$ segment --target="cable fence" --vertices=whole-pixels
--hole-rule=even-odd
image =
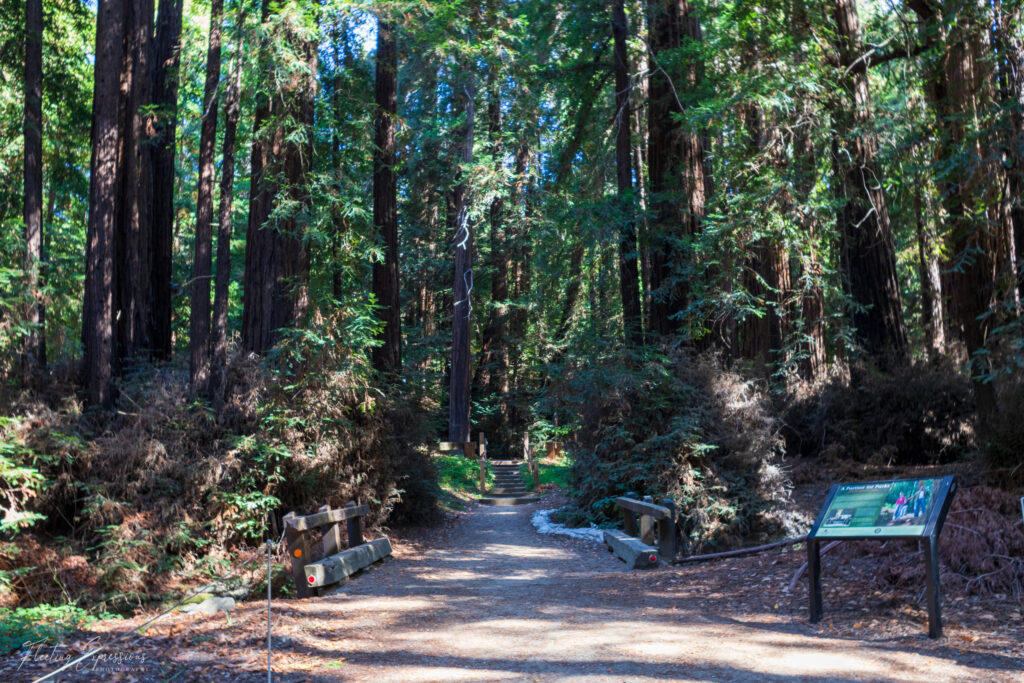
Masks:
[[[77,669],[80,664],[100,653],[111,648],[129,636],[140,632],[146,627],[178,609],[197,596],[230,579],[243,569],[265,554],[267,562],[267,682],[272,683],[272,635],[271,618],[272,600],[271,596],[272,562],[273,549],[281,545],[284,538],[284,531],[276,543],[268,539],[261,550],[256,550],[250,557],[234,566],[227,572],[186,596],[164,611],[141,624],[119,634],[104,644],[66,663],[57,669],[38,678],[34,679],[33,683],[41,683],[45,681],[54,680],[56,676],[73,668]]]

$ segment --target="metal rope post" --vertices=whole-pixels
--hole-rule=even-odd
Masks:
[[[267,552],[267,651],[267,679],[268,683],[272,683],[272,672],[271,665],[272,661],[271,624],[271,561],[272,542],[268,539],[266,542]]]

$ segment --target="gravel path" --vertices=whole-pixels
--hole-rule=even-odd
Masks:
[[[395,539],[395,557],[348,582],[332,595],[306,600],[274,601],[274,681],[448,682],[453,681],[921,681],[1024,681],[1024,645],[1009,613],[967,627],[965,602],[948,605],[946,638],[935,642],[924,637],[926,616],[907,594],[882,598],[843,580],[843,571],[826,566],[826,620],[812,627],[806,621],[806,581],[791,595],[784,591],[802,556],[794,552],[726,560],[712,565],[629,572],[598,544],[537,534],[528,520],[537,507],[553,507],[552,501],[512,508],[477,508],[417,541]],[[117,675],[110,667],[61,680],[190,681],[266,681],[265,603],[254,601],[213,617],[173,614],[118,651],[145,664]],[[30,680],[47,665],[18,667],[9,659],[3,680]],[[126,627],[124,621],[103,622],[83,638],[105,639]]]
[[[344,656],[335,681],[675,681],[892,680],[896,681],[1017,680],[1024,660],[996,655],[969,657],[954,647],[935,653],[916,652],[924,636],[912,635],[909,643],[876,642],[818,635],[803,619],[806,599],[789,599],[791,615],[751,614],[741,596],[713,584],[698,600],[681,584],[696,571],[719,573],[721,566],[650,572],[624,572],[622,565],[597,544],[540,536],[529,523],[535,505],[512,508],[480,508],[467,515],[446,542],[413,557],[398,559],[347,586],[340,594],[323,599],[318,615],[325,625],[345,621],[346,628],[324,632],[322,657]],[[733,587],[763,594],[759,576]],[[910,629],[920,635],[920,623]]]

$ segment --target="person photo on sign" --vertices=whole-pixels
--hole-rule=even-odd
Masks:
[[[925,489],[925,482],[922,481],[918,483],[917,488],[912,497],[913,503],[913,513],[915,517],[923,515],[927,508],[928,494]]]

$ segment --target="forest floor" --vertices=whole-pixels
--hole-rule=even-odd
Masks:
[[[538,504],[509,508],[476,507],[452,516],[445,525],[394,538],[394,557],[350,581],[330,596],[273,602],[274,679],[278,681],[760,681],[1024,681],[1024,626],[1021,603],[1005,598],[945,597],[945,637],[934,641],[926,638],[926,614],[916,591],[880,592],[871,580],[871,567],[826,556],[824,563],[825,619],[818,625],[807,624],[807,581],[802,579],[792,593],[786,591],[804,556],[798,552],[781,552],[698,565],[629,572],[599,544],[537,534],[529,521],[533,511],[561,504],[553,493]],[[266,602],[253,601],[214,616],[173,614],[116,646],[109,659],[83,665],[83,671],[59,680],[212,681],[266,681]],[[30,680],[57,667],[56,662],[145,620],[141,617],[95,623],[61,648],[36,651],[32,662],[23,654],[0,662],[0,680]]]

